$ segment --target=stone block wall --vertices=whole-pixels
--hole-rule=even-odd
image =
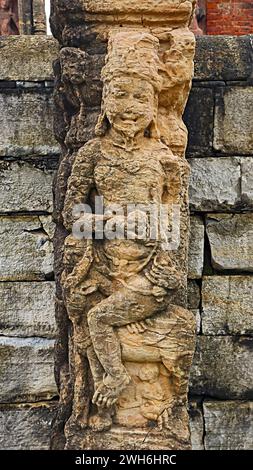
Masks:
[[[185,120],[189,129],[188,158],[192,169],[190,193],[190,204],[192,216],[192,234],[189,279],[190,306],[196,308],[199,324],[196,353],[192,369],[190,394],[197,399],[192,408],[193,443],[196,447],[208,449],[253,449],[253,359],[253,225],[253,122],[252,118],[253,100],[253,62],[252,36],[243,36],[239,38],[215,36],[198,38],[196,59],[195,78],[191,95],[185,114]],[[203,423],[204,435],[198,434]]]
[[[197,43],[195,78],[185,117],[190,133],[188,156],[192,168],[191,187],[191,234],[189,268],[189,306],[196,314],[198,335],[196,353],[191,376],[190,407],[193,449],[253,449],[253,391],[252,386],[253,306],[253,129],[252,124],[253,84],[252,48],[250,37],[200,37]],[[53,82],[51,62],[57,55],[57,46],[52,38],[27,36],[0,39],[0,126],[2,131],[0,142],[0,244],[0,363],[0,449],[49,449],[50,426],[57,404],[57,393],[53,373],[53,349],[56,330],[54,319],[54,290],[52,238],[54,229],[52,221],[52,182],[59,155],[59,148],[53,137]]]
[[[51,38],[34,36],[0,38],[0,126],[1,130],[0,149],[0,306],[0,449],[48,449],[50,428],[57,402],[57,391],[54,379],[54,366],[53,353],[56,330],[54,318],[54,288],[52,239],[54,231],[52,220],[53,197],[52,190],[52,182],[59,155],[59,149],[53,135],[53,91],[52,60],[57,56],[57,45]]]

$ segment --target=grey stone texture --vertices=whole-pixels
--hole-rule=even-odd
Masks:
[[[205,428],[205,437],[204,441],[206,450],[253,450],[253,402],[247,402],[229,401],[225,402],[205,401],[204,404]]]
[[[253,272],[253,213],[243,213],[239,214],[220,214],[208,215],[206,222],[207,226],[207,234],[210,245],[212,266],[219,271],[228,270]]]
[[[196,332],[199,334],[201,330],[201,322],[200,305],[201,301],[200,288],[196,280],[190,280],[189,278],[188,283],[188,299],[187,297],[188,304],[188,308],[191,309],[196,319]]]
[[[0,156],[14,156],[16,157],[36,154],[43,155],[59,153],[59,148],[55,140],[53,133],[53,104],[52,93],[45,90],[41,91],[24,90],[18,92],[15,90],[10,90],[0,93],[0,107],[1,111],[0,118],[1,137],[0,146]]]
[[[24,404],[0,405],[0,446],[1,450],[49,450],[50,442],[50,436],[51,424],[55,414],[57,403],[39,402],[38,403]]]
[[[252,75],[252,62],[251,58],[252,50],[252,44],[249,36],[234,37],[232,36],[203,36],[197,38],[195,62],[195,80],[210,81],[222,81],[247,80]]]
[[[54,340],[39,338],[17,338],[0,336],[0,360],[1,364],[0,373],[0,380],[1,384],[0,393],[0,403],[20,402],[44,400],[48,400],[57,395],[57,392],[54,377],[54,361],[53,356]]]
[[[240,181],[241,175],[240,162],[240,158],[193,158],[189,160],[191,167],[190,196],[190,206],[192,211],[217,211],[228,210],[235,207],[240,201]]]
[[[189,268],[188,275],[189,279],[199,279],[202,277],[204,262],[204,224],[201,218],[196,216],[191,218],[190,242],[189,247]]]
[[[0,281],[26,281],[43,280],[52,277],[53,269],[53,247],[49,236],[45,231],[43,224],[38,216],[19,216],[11,217],[1,216],[0,221]]]
[[[241,159],[241,195],[242,203],[246,206],[251,208],[252,210],[253,206],[253,157],[245,157]]]
[[[27,81],[36,81],[53,80],[52,62],[57,58],[58,52],[58,47],[57,42],[52,37],[46,36],[31,36],[21,35],[23,36],[18,36],[0,37],[1,62],[0,75],[0,80]]]
[[[253,122],[252,118],[253,98],[253,86],[247,86],[245,87],[237,86],[221,88],[220,89],[216,96],[216,101],[214,125],[214,149],[224,154],[245,155],[253,154]]]
[[[204,335],[253,335],[253,276],[207,276],[203,278],[202,291],[202,331]]]
[[[23,212],[41,211],[52,212],[53,208],[52,182],[53,178],[53,173],[42,169],[36,168],[30,164],[23,162],[14,162],[2,161],[0,164],[0,185],[1,189],[0,196],[0,213],[11,212]]]
[[[190,390],[193,395],[202,395],[222,399],[253,399],[253,362],[252,358],[253,342],[253,338],[248,337],[218,336],[198,336],[196,351],[191,374],[191,386]]]
[[[54,418],[57,406],[57,402],[39,402],[35,403],[0,405],[0,446],[1,450],[49,450],[50,446],[50,437],[51,425]],[[190,405],[190,423],[191,429],[193,450],[203,450],[203,420],[201,406],[197,403],[193,401]]]
[[[198,156],[206,157],[212,153],[213,133],[214,98],[214,92],[212,88],[193,87],[191,92],[185,112],[184,116],[184,120],[189,132],[189,137],[187,153],[187,157]]]
[[[189,405],[190,426],[191,436],[192,449],[195,450],[204,450],[204,438],[203,440],[204,432],[204,423],[202,405],[196,401],[192,400]]]
[[[5,282],[0,284],[0,296],[1,300],[0,309],[0,335],[8,336],[29,337],[41,336],[47,338],[55,338],[56,331],[54,305],[55,287],[54,282]]]
[[[235,401],[219,402],[212,400],[204,400],[202,412],[202,405],[195,401],[191,401],[189,410],[190,416],[190,425],[193,450],[242,450],[252,450],[253,436],[253,402],[243,402]],[[50,432],[52,420],[54,419],[57,403],[40,402],[36,403],[0,405],[0,448],[3,450],[48,450],[50,445]]]

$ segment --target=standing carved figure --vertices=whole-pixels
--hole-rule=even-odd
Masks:
[[[19,33],[18,23],[18,19],[17,0],[0,0],[0,36],[9,35],[18,35]]]
[[[103,88],[102,110],[96,129],[97,137],[85,144],[76,154],[68,184],[63,213],[64,224],[69,233],[65,243],[62,282],[66,308],[73,327],[73,361],[75,369],[74,403],[68,429],[78,424],[80,428],[89,427],[96,431],[108,429],[114,424],[144,428],[155,422],[161,428],[176,429],[175,415],[180,422],[185,419],[185,426],[178,439],[188,442],[188,422],[183,416],[187,399],[189,369],[194,349],[195,329],[192,313],[173,302],[184,283],[186,274],[177,253],[185,249],[185,234],[179,236],[178,245],[168,250],[166,239],[159,228],[155,237],[151,236],[152,222],[145,212],[145,207],[157,208],[156,226],[161,227],[159,207],[165,206],[168,211],[168,231],[172,229],[173,206],[178,206],[182,211],[179,232],[187,230],[187,215],[185,209],[185,187],[188,183],[189,167],[185,159],[174,154],[167,144],[161,141],[158,128],[158,104],[167,71],[158,54],[159,40],[147,32],[120,32],[111,35],[106,63],[102,72]],[[81,227],[84,231],[91,226],[92,240],[75,236],[75,228]],[[76,208],[85,203],[92,208],[92,212],[78,219]],[[85,362],[87,356],[95,390],[89,390]],[[96,197],[102,198],[105,210],[100,215],[94,210]],[[144,232],[136,236],[134,229],[144,218],[147,222]],[[112,233],[115,228],[121,228],[122,238],[106,237],[106,233]],[[127,210],[128,238],[125,237]],[[101,234],[96,233],[98,226]]]

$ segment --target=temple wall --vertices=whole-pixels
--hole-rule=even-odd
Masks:
[[[252,387],[253,311],[253,123],[252,119],[253,99],[253,70],[251,37],[198,37],[194,84],[184,118],[190,133],[187,155],[192,168],[190,196],[191,206],[191,234],[189,269],[189,306],[196,314],[198,326],[197,348],[191,376],[191,420],[193,449],[253,449],[253,391]],[[51,37],[22,37],[0,38],[0,179],[1,183],[0,200],[1,237],[0,262],[0,309],[1,313],[0,330],[0,449],[48,449],[50,426],[57,404],[57,394],[53,372],[53,349],[56,330],[54,319],[54,287],[52,239],[54,228],[52,221],[52,183],[60,150],[53,136],[53,80],[51,62],[57,55],[57,44]]]

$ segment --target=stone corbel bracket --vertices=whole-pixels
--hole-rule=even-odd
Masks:
[[[135,0],[66,0],[54,0],[53,5],[51,18],[54,34],[66,45],[74,39],[71,32],[74,28],[78,28],[79,32],[79,42],[82,41],[82,32],[99,33],[100,38],[104,38],[108,37],[108,32],[115,28],[121,27],[132,28],[142,28],[147,29],[161,40],[167,39],[165,33],[168,29],[183,28],[188,27],[191,22],[196,1],[192,0],[142,0],[138,2]]]

